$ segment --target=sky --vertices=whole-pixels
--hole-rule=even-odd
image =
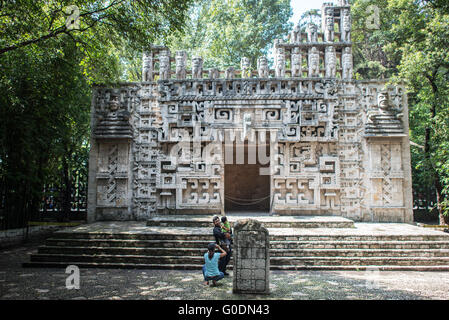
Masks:
[[[308,10],[313,9],[321,9],[323,2],[335,2],[331,0],[291,0],[291,6],[293,9],[293,15],[291,19],[289,20],[292,22],[296,25],[300,18],[302,14],[303,13]]]

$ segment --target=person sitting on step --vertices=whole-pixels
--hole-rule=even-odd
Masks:
[[[226,256],[227,254],[220,246],[215,243],[209,243],[208,247],[208,251],[204,255],[205,263],[202,268],[204,279],[204,284],[209,286],[209,281],[212,281],[213,286],[215,286],[216,282],[224,278],[224,273],[218,270],[218,265],[219,259]],[[220,249],[221,253],[215,252],[215,248]]]

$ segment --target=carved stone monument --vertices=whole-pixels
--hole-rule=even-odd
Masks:
[[[350,14],[349,9],[344,9],[342,10],[341,25],[341,41],[348,42],[350,42],[351,22]]]
[[[315,24],[311,23],[310,22],[307,26],[307,41],[310,42],[318,42],[317,33],[317,27]]]
[[[160,55],[159,58],[159,74],[160,80],[166,80],[170,78],[170,51],[168,50],[163,50]]]
[[[324,41],[327,42],[333,42],[334,40],[334,8],[331,6],[326,6],[326,3],[324,7],[325,16],[323,20],[324,28],[323,27],[324,37]]]
[[[285,50],[283,47],[279,47],[276,49],[275,66],[275,76],[278,78],[284,77],[285,75]]]
[[[289,39],[290,43],[295,44],[300,43],[301,41],[301,32],[299,24],[298,25],[297,24],[289,35]]]
[[[89,164],[88,220],[144,220],[156,215],[177,214],[218,214],[235,209],[232,204],[246,198],[252,205],[247,208],[283,215],[337,215],[359,221],[413,222],[407,96],[402,86],[387,86],[388,80],[352,80],[353,61],[350,38],[334,39],[326,19],[340,23],[351,9],[345,0],[338,6],[325,3],[322,9],[324,21],[320,32],[309,25],[307,36],[299,34],[299,41],[288,42],[274,41],[275,59],[274,70],[270,70],[266,59],[259,58],[256,75],[249,75],[249,60],[243,59],[239,70],[226,66],[224,76],[214,67],[208,68],[208,77],[203,71],[203,58],[187,57],[178,51],[175,56],[176,70],[170,70],[170,50],[163,46],[150,46],[143,60],[142,82],[122,84],[112,87],[96,86],[93,92],[91,115],[91,146]],[[186,58],[192,58],[192,71],[184,73]],[[300,60],[308,64],[302,66],[304,73],[300,68]],[[289,66],[284,62],[291,59]],[[263,205],[255,207],[262,200]]]
[[[196,56],[192,58],[192,78],[196,78],[200,79],[202,78],[203,70],[203,61],[202,57]]]
[[[251,66],[249,58],[245,57],[242,57],[241,60],[241,77],[244,78],[248,78],[251,76],[250,71],[251,73],[250,68]]]
[[[294,48],[292,49],[291,60],[291,67],[292,77],[298,77],[302,76],[302,56],[300,52],[299,48]]]
[[[270,273],[269,244],[269,235],[268,230],[264,227],[257,220],[249,219],[237,221],[234,225],[234,246],[233,293],[269,294],[269,277]]]
[[[177,51],[176,54],[176,78],[180,80],[182,80],[186,78],[186,67],[187,55],[185,51]]]
[[[335,77],[336,75],[336,67],[337,69],[336,61],[336,57],[335,48],[332,46],[328,46],[327,48],[326,46],[325,59],[326,72],[325,75],[327,77]]]
[[[257,66],[259,78],[268,78],[269,76],[268,60],[267,59],[265,56],[262,56],[258,58],[257,62]]]
[[[353,67],[353,61],[351,49],[350,47],[346,47],[343,51],[344,51],[342,55],[342,69],[343,67],[342,74],[342,78],[348,80],[352,79]]]
[[[142,76],[142,81],[153,81],[153,58],[151,54],[147,52],[144,52],[143,57]]]
[[[316,48],[317,47],[312,47],[311,49],[310,47],[310,52],[308,55],[308,64],[309,68],[308,75],[310,77],[317,77],[320,75],[319,58],[319,54]]]

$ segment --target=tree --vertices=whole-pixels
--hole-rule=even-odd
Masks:
[[[409,93],[411,140],[424,148],[412,148],[412,155],[414,188],[420,189],[425,188],[436,194],[437,207],[440,217],[440,225],[448,222],[449,163],[448,144],[449,134],[448,109],[449,89],[448,85],[449,73],[449,12],[447,2],[438,0],[421,1],[415,0],[357,0],[353,7],[355,51],[355,64],[359,77],[369,77],[373,75],[381,77],[392,77],[395,83],[405,81]],[[366,29],[367,8],[370,4],[381,8],[379,29],[373,30]],[[375,66],[374,72],[368,72],[366,66]]]
[[[267,55],[275,39],[284,37],[288,33],[292,26],[288,21],[292,14],[289,0],[232,0],[228,1],[216,0],[198,0],[190,10],[190,18],[185,29],[185,34],[176,33],[168,37],[167,43],[173,51],[178,50],[187,50],[189,56],[198,55],[202,56],[206,67],[217,67],[223,69],[231,66],[240,69],[240,58],[248,57],[253,67],[257,65],[257,58],[262,55]]]
[[[89,145],[89,127],[91,92],[91,84],[95,82],[112,83],[122,79],[126,68],[121,65],[124,44],[129,52],[147,48],[151,42],[177,29],[181,29],[189,2],[172,0],[156,1],[65,1],[41,0],[35,1],[18,0],[14,1],[1,1],[0,6],[0,118],[0,205],[6,218],[6,228],[25,226],[30,219],[38,217],[43,195],[44,186],[53,183],[59,187],[58,191],[65,217],[70,212],[72,187],[80,179],[87,181],[87,164]],[[79,29],[67,24],[67,16],[76,12],[66,10],[68,5],[75,5],[79,10]]]

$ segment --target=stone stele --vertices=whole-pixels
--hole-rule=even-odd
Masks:
[[[236,221],[234,227],[234,246],[233,250],[234,260],[233,293],[269,294],[269,272],[270,268],[269,249],[269,235],[268,231],[259,221],[252,219],[245,219]]]

